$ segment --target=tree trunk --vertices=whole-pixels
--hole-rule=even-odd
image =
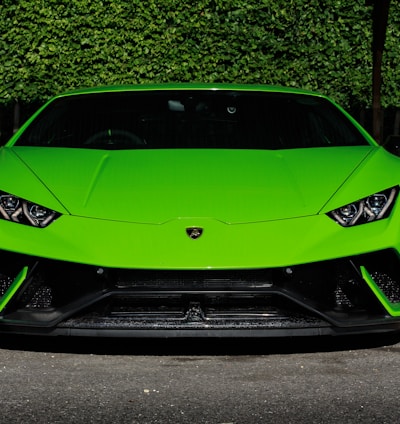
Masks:
[[[390,0],[374,0],[373,19],[373,41],[372,46],[373,54],[372,103],[373,120],[372,125],[374,138],[378,143],[382,143],[383,121],[382,109],[381,104],[382,62],[386,33]]]

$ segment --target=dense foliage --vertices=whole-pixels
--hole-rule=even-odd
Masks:
[[[371,46],[372,36],[371,7],[367,7],[364,0],[201,0],[195,2],[185,0],[2,0],[0,7],[0,103],[43,101],[53,94],[77,87],[129,83],[185,81],[253,83],[267,83],[312,89],[327,93],[346,106],[355,104],[366,105],[370,103],[372,63]],[[397,0],[392,0],[383,73],[384,80],[382,101],[384,105],[400,106],[400,8]]]

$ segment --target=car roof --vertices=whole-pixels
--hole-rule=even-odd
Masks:
[[[103,86],[84,88],[65,92],[58,95],[55,97],[60,97],[76,95],[103,93],[120,92],[167,91],[197,91],[241,91],[281,93],[294,94],[310,95],[318,97],[327,97],[322,94],[307,90],[289,87],[285,87],[273,85],[245,84],[210,83],[162,83],[160,84],[139,84],[125,85]]]

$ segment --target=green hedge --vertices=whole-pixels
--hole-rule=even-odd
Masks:
[[[371,46],[372,36],[371,7],[365,6],[365,0],[232,0],[94,0],[2,0],[0,7],[0,104],[40,102],[57,93],[78,87],[130,83],[185,81],[263,83],[300,87],[320,91],[332,96],[345,106],[370,104],[372,64]],[[383,73],[384,81],[382,101],[384,105],[400,106],[400,8],[397,0],[392,0]]]

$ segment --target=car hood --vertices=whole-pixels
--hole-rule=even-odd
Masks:
[[[53,201],[43,205],[75,215],[110,220],[158,224],[179,218],[198,217],[212,218],[228,223],[242,223],[284,219],[317,214],[372,150],[377,148],[369,146],[356,147],[303,149],[274,151],[177,149],[161,150],[124,150],[114,151],[78,149],[24,147],[11,147],[5,156],[13,156],[14,183],[7,186],[14,187],[11,192],[37,202],[44,201],[44,190],[53,196]],[[40,186],[43,193],[32,199]],[[54,206],[54,198],[59,202],[58,208]]]

